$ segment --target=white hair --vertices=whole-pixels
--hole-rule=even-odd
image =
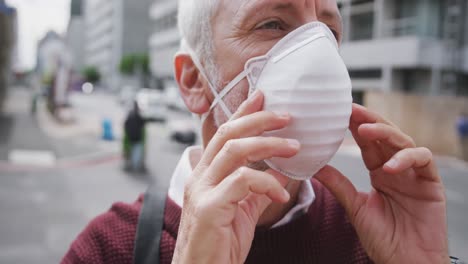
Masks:
[[[217,68],[215,67],[214,56],[213,34],[212,29],[212,19],[217,9],[220,0],[179,0],[178,9],[178,26],[182,41],[181,42],[181,51],[187,51],[187,47],[184,47],[184,42],[193,50],[201,63],[203,63],[204,69],[198,69],[205,72],[213,85],[218,86],[219,78]]]

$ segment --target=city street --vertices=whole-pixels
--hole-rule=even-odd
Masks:
[[[68,114],[73,122],[66,124],[60,124],[50,117],[42,108],[34,115],[30,113],[30,95],[28,89],[16,88],[10,90],[10,98],[7,102],[7,112],[0,116],[0,210],[3,212],[0,217],[0,263],[37,264],[58,263],[73,240],[84,227],[89,220],[108,209],[114,201],[133,202],[142,193],[151,182],[167,182],[177,162],[185,147],[170,140],[170,130],[168,125],[157,123],[150,124],[148,128],[149,139],[147,153],[148,176],[140,175],[129,175],[123,171],[120,157],[122,126],[126,111],[119,103],[115,96],[102,93],[95,93],[90,95],[74,94],[70,98],[73,108]],[[468,260],[468,193],[468,164],[452,158],[437,157],[437,161],[446,186],[448,205],[449,239],[451,254]],[[351,179],[360,190],[370,190],[370,185],[365,168],[360,158],[358,149],[348,137],[339,152],[331,163]],[[104,118],[112,121],[116,139],[112,141],[101,140],[101,123]],[[168,120],[181,120],[185,122],[194,122],[189,114],[177,112],[169,112]]]

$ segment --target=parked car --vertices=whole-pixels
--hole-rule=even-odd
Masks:
[[[161,122],[165,122],[168,113],[164,95],[161,91],[150,89],[143,88],[137,92],[135,99],[140,109],[140,112],[143,118],[152,121]]]
[[[190,119],[188,120],[184,119],[182,120],[173,120],[168,123],[168,128],[171,139],[172,140],[178,143],[188,145],[194,145],[197,141],[197,131],[198,127],[195,121]]]
[[[180,94],[179,93],[178,88],[174,86],[168,86],[165,90],[165,95],[168,108],[175,110],[178,110],[187,111],[187,108]]]

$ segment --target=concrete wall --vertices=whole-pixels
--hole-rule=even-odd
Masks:
[[[150,39],[151,61],[151,69],[153,74],[158,78],[169,78],[174,76],[174,70],[173,72],[174,65],[173,63],[175,54],[179,49],[180,43],[179,45],[180,39],[177,27],[167,31],[163,32],[155,33]]]
[[[68,31],[67,36],[67,43],[70,50],[73,56],[73,69],[80,73],[84,66],[84,56],[85,58],[84,48],[85,44],[83,43],[85,38],[84,29],[85,31],[85,25],[83,17],[72,17],[69,23]]]
[[[174,56],[179,49],[180,43],[180,37],[176,22],[172,20],[170,22],[162,21],[163,19],[173,15],[176,17],[178,2],[171,0],[162,0],[164,1],[154,0],[149,13],[152,20],[153,29],[153,33],[149,39],[151,69],[153,76],[159,79],[169,80],[173,78],[174,75],[173,70],[173,62]]]
[[[383,39],[364,41],[351,42],[343,43],[340,49],[340,52],[347,66],[352,69],[361,69],[378,68],[388,66],[400,68],[406,68],[410,67],[414,68],[425,67],[430,67],[443,68],[448,66],[448,62],[446,59],[446,50],[442,42],[434,39],[428,39],[412,36],[401,37],[389,39]]]
[[[367,92],[365,96],[365,105],[370,109],[382,115],[396,124],[406,133],[412,137],[419,146],[424,146],[430,148],[434,153],[459,157],[462,157],[461,141],[458,136],[456,128],[456,121],[459,115],[463,112],[468,112],[468,97],[434,96],[429,96],[407,95],[395,93]]]

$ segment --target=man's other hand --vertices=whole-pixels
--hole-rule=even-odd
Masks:
[[[370,178],[373,188],[370,193],[358,192],[351,182],[337,170],[329,166],[321,170],[315,177],[331,191],[343,206],[356,230],[363,246],[371,258],[377,263],[450,263],[448,251],[446,211],[446,200],[444,187],[433,160],[432,154],[427,148],[417,148],[413,140],[393,124],[376,114],[372,113],[362,106],[354,105],[350,125],[350,129],[362,152],[362,156],[370,174]]]

